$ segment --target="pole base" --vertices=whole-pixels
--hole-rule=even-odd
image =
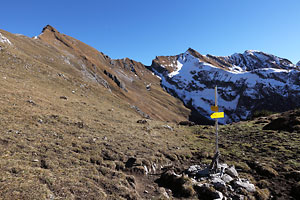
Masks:
[[[218,150],[215,154],[209,167],[210,171],[216,173],[218,168],[219,162],[219,160],[220,154]]]

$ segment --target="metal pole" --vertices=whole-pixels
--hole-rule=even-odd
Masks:
[[[216,152],[209,167],[210,171],[214,173],[216,173],[218,169],[218,162],[220,154],[219,155],[218,144],[218,118],[215,118],[216,135]],[[217,85],[215,88],[215,106],[217,109],[218,105],[218,100],[217,89]]]
[[[219,152],[218,147],[218,118],[215,119],[216,134],[216,153],[218,153]],[[217,85],[215,88],[215,105],[217,108],[218,104],[218,100],[217,89]]]

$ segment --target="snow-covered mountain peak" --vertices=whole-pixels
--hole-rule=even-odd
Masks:
[[[248,50],[241,54],[237,53],[226,57],[221,57],[209,55],[204,56],[192,49],[188,49],[185,53],[180,54],[176,56],[162,56],[154,60],[151,68],[156,75],[160,76],[162,86],[170,93],[180,98],[183,102],[197,113],[196,121],[200,123],[206,123],[210,118],[211,113],[210,108],[214,103],[214,87],[217,85],[219,89],[219,104],[220,110],[225,112],[225,118],[220,120],[221,123],[228,123],[248,119],[254,111],[263,109],[277,111],[284,111],[300,105],[300,71],[289,60],[259,51],[253,50]],[[172,70],[168,67],[172,62]]]
[[[296,65],[296,66],[300,67],[300,60]]]
[[[225,61],[231,64],[239,67],[245,71],[254,71],[254,70],[267,68],[280,69],[288,70],[295,69],[296,66],[290,61],[286,59],[275,56],[274,55],[265,53],[260,51],[252,50],[248,50],[243,53],[244,54],[236,53],[230,56],[224,57],[223,58]]]

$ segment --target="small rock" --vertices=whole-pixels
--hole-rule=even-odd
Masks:
[[[75,91],[73,89],[72,93],[75,94]]]
[[[66,100],[69,99],[65,96],[60,96],[60,99]]]
[[[234,195],[233,195],[232,199],[237,200],[245,200],[245,196],[244,195],[236,194]]]
[[[177,124],[185,126],[193,126],[196,124],[194,122],[188,121],[181,121]]]
[[[234,192],[234,190],[232,186],[231,185],[227,185],[227,190],[231,192]]]
[[[77,122],[74,124],[78,126],[78,128],[83,128],[84,127],[84,123],[82,122]]]
[[[146,190],[144,190],[144,193],[146,194],[150,193]]]
[[[232,181],[233,179],[230,175],[226,174],[225,173],[222,177],[222,180],[226,183],[228,183]]]
[[[37,121],[42,124],[44,122],[42,121],[44,120],[40,119]]]
[[[162,127],[170,130],[173,131],[173,128],[171,126],[167,125],[163,125]]]
[[[152,172],[154,172],[155,173],[157,166],[154,162],[151,166]]]
[[[144,124],[148,123],[147,122],[147,120],[143,119],[139,120],[137,120],[137,123]]]
[[[38,159],[34,159],[33,162],[39,162],[39,160]]]
[[[132,157],[128,159],[125,165],[126,168],[130,168],[133,167],[134,163],[135,165],[136,159],[137,158]]]
[[[144,165],[143,168],[144,166],[144,168],[146,176],[149,172],[148,168],[146,168],[148,167]]]
[[[27,103],[29,103],[35,106],[37,104],[32,100],[27,100]]]
[[[217,195],[216,193],[216,198],[213,200],[223,200],[224,195],[223,194],[222,192],[218,191],[216,191]]]
[[[150,91],[151,89],[151,83],[146,86],[147,91]]]
[[[192,176],[196,175],[196,173],[201,170],[202,170],[201,166],[197,165],[193,165],[189,167],[186,172],[188,175],[192,175]]]
[[[234,166],[230,166],[232,167],[229,167],[225,169],[225,173],[235,178],[239,177],[238,176],[238,174]]]
[[[252,184],[248,182],[236,181],[235,180],[235,184],[238,188],[239,187],[245,188],[248,192],[255,192],[256,190],[255,186]]]

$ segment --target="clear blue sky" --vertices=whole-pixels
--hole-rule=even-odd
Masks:
[[[190,47],[203,54],[210,54],[222,56],[230,55],[236,52],[243,52],[249,49],[259,50],[289,59],[294,63],[300,61],[300,0],[294,0],[184,0],[83,0],[53,0],[49,1],[33,0],[26,0],[10,1],[1,1],[0,16],[0,28],[14,33],[20,33],[31,37],[39,34],[45,25],[50,24],[61,32],[74,37],[90,45],[113,58],[119,58],[128,57],[148,65],[158,55],[174,55],[184,52]]]

